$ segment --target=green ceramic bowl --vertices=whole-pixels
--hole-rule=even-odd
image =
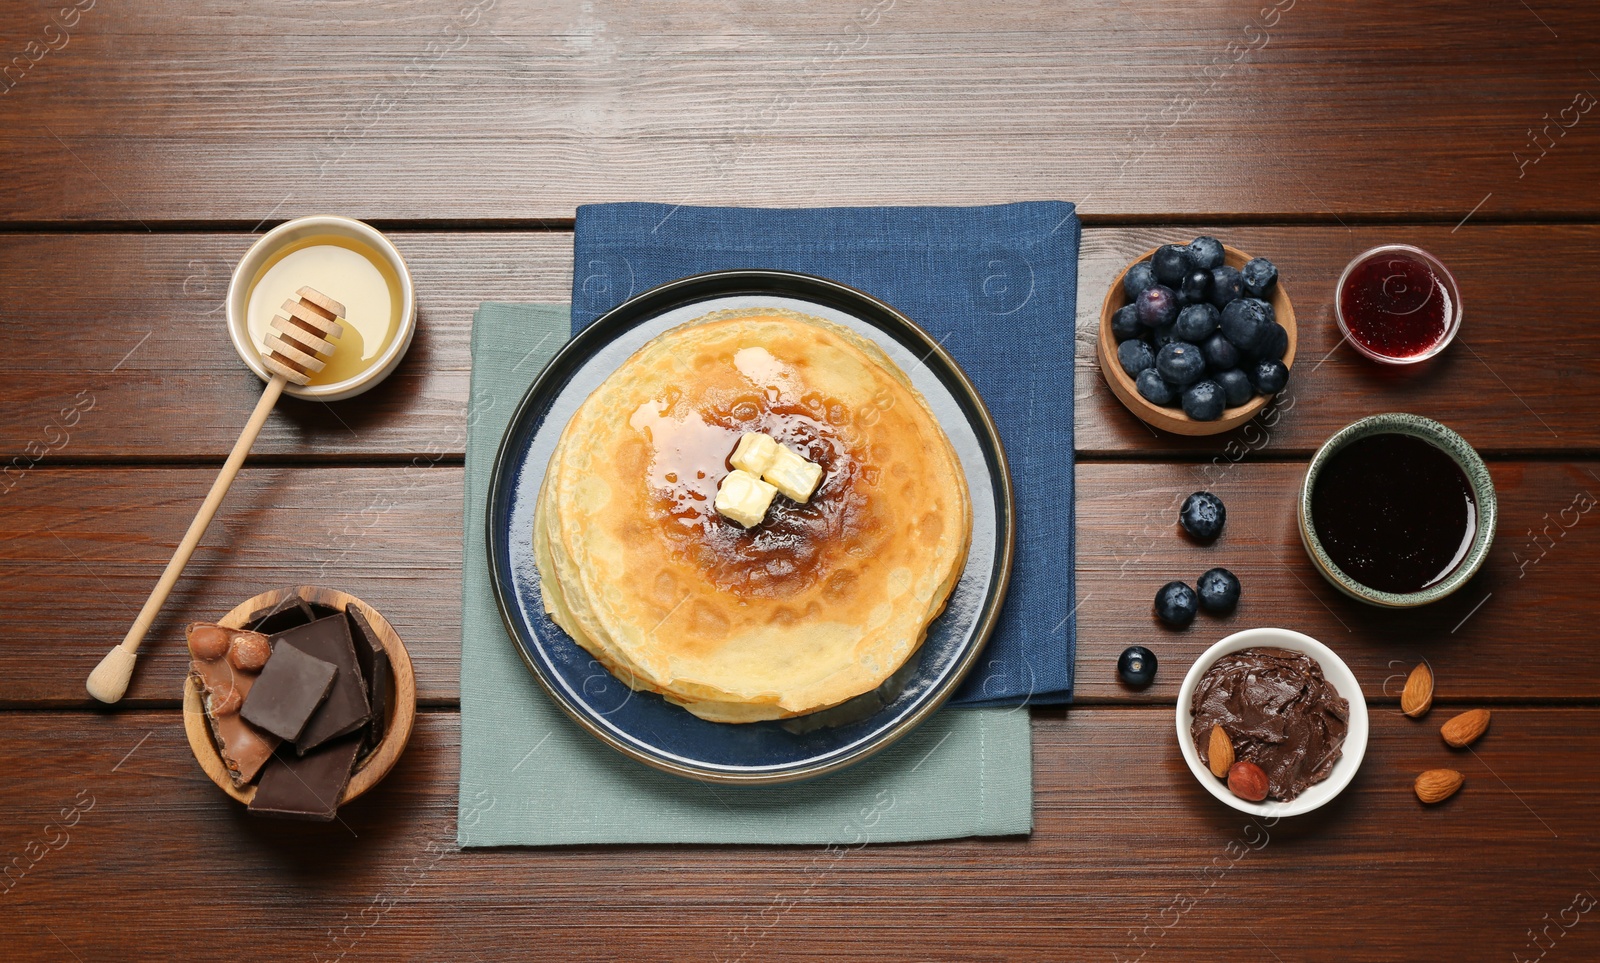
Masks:
[[[1385,413],[1362,418],[1334,434],[1319,448],[1312,460],[1302,484],[1297,513],[1302,542],[1315,567],[1332,584],[1350,597],[1381,607],[1406,608],[1432,603],[1453,593],[1480,569],[1490,550],[1497,522],[1497,500],[1491,475],[1480,456],[1460,435],[1432,419],[1405,413]],[[1355,441],[1375,434],[1405,434],[1426,440],[1450,455],[1463,471],[1473,489],[1477,507],[1477,531],[1466,556],[1445,579],[1419,592],[1393,593],[1372,588],[1355,581],[1336,566],[1318,540],[1312,518],[1311,495],[1321,469],[1333,454]]]

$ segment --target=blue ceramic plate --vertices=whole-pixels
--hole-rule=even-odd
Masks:
[[[503,619],[524,660],[557,704],[586,730],[628,756],[668,772],[713,782],[743,784],[788,782],[820,775],[858,762],[906,734],[940,706],[973,667],[993,627],[1007,587],[1013,553],[1014,521],[1010,481],[1001,443],[987,409],[957,365],[924,330],[886,304],[837,282],[784,271],[729,271],[695,276],[659,286],[617,307],[570,341],[538,376],[516,410],[498,451],[490,484],[487,533],[493,583]],[[753,307],[782,307],[837,322],[876,342],[911,377],[949,436],[965,470],[973,505],[972,543],[966,565],[944,613],[930,625],[925,642],[902,669],[880,689],[829,710],[789,720],[744,724],[706,722],[652,693],[634,692],[613,677],[544,613],[532,545],[534,508],[549,457],[571,416],[592,391],[642,345],[668,329],[717,310]]]

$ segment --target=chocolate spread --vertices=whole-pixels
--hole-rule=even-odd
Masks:
[[[1291,801],[1310,786],[1325,779],[1342,754],[1342,745],[1348,729],[1349,702],[1326,680],[1319,662],[1303,653],[1279,648],[1251,648],[1221,656],[1199,681],[1191,701],[1191,734],[1202,761],[1208,763],[1209,736],[1213,725],[1220,725],[1232,741],[1237,760],[1250,761],[1261,767],[1268,777],[1270,798]]]

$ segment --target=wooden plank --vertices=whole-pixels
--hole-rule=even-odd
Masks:
[[[1468,226],[1455,233],[1448,227],[1215,227],[1089,228],[1080,261],[1076,387],[1077,448],[1086,454],[1216,460],[1303,457],[1349,420],[1378,411],[1409,410],[1445,421],[1486,452],[1600,451],[1600,396],[1588,388],[1600,378],[1600,333],[1579,321],[1591,312],[1584,284],[1543,283],[1554,264],[1575,277],[1600,275],[1600,226]],[[251,241],[244,234],[0,235],[0,287],[11,294],[0,310],[13,368],[0,387],[0,452],[8,459],[222,459],[259,394],[259,382],[238,360],[224,332],[221,304],[232,266]],[[1187,239],[1208,230],[1251,253],[1270,255],[1280,263],[1300,318],[1301,358],[1287,400],[1271,421],[1205,440],[1154,436],[1103,385],[1092,342],[1104,291],[1123,263],[1159,242]],[[417,339],[395,376],[366,396],[328,406],[285,399],[254,449],[258,455],[299,459],[460,457],[464,446],[471,312],[482,300],[563,301],[571,295],[571,236],[563,233],[399,233],[393,235],[416,277],[421,320]],[[1450,263],[1462,284],[1466,316],[1459,341],[1438,359],[1404,372],[1381,369],[1339,342],[1331,311],[1337,275],[1356,252],[1395,239],[1420,244]]]
[[[356,12],[309,2],[93,4],[62,29],[56,0],[27,0],[0,12],[6,80],[0,86],[0,149],[9,160],[0,217],[25,221],[254,221],[326,210],[379,218],[570,218],[577,203],[626,197],[707,204],[972,203],[1046,195],[1082,200],[1091,215],[1426,216],[1451,224],[1476,207],[1480,216],[1595,216],[1600,205],[1591,187],[1596,131],[1594,65],[1600,52],[1600,10],[1583,2],[1465,6],[1445,0],[1410,3],[1402,26],[1388,9],[1297,2],[1191,3],[1144,15],[1112,0],[1076,5],[1026,3],[980,18],[951,5],[831,0],[796,10],[718,2],[652,10],[518,0],[419,5],[390,0]]]
[[[1600,493],[1600,462],[1497,462],[1492,467],[1500,499],[1500,531],[1486,570],[1448,601],[1410,612],[1384,612],[1344,598],[1316,574],[1300,546],[1291,510],[1304,465],[1245,460],[1220,473],[1201,465],[1088,463],[1078,466],[1078,699],[1172,703],[1186,667],[1211,643],[1241,628],[1272,624],[1305,632],[1328,643],[1350,663],[1371,699],[1395,702],[1406,670],[1425,657],[1436,667],[1441,703],[1535,699],[1600,700],[1600,652],[1595,651],[1588,579],[1600,564],[1600,516],[1580,509]],[[216,618],[239,602],[269,588],[308,582],[346,590],[377,606],[394,624],[411,651],[423,700],[449,704],[458,695],[461,483],[459,467],[245,469],[151,635],[128,697],[136,704],[176,705],[186,665],[181,626],[191,620]],[[0,648],[0,705],[83,706],[83,676],[125,631],[212,479],[209,469],[40,468],[22,478],[0,511],[0,604],[17,645]],[[1185,632],[1164,630],[1150,614],[1154,592],[1166,580],[1189,580],[1218,565],[1234,570],[1244,585],[1240,609],[1226,619],[1203,616]],[[1193,546],[1175,526],[1180,499],[1203,486],[1220,494],[1230,510],[1226,533],[1211,547]],[[1115,680],[1115,658],[1130,643],[1152,647],[1162,664],[1154,687],[1131,692]]]
[[[1170,708],[1046,712],[1035,718],[1035,830],[1031,837],[853,848],[712,846],[459,850],[454,845],[460,727],[454,713],[423,713],[406,756],[387,781],[328,825],[272,822],[249,817],[205,780],[187,750],[177,712],[8,713],[0,721],[0,762],[10,775],[0,810],[0,854],[12,868],[0,933],[15,958],[122,959],[131,945],[147,956],[231,959],[505,959],[525,957],[530,942],[570,958],[894,960],[1157,960],[1326,958],[1330,947],[1344,960],[1534,958],[1553,941],[1572,960],[1600,954],[1590,908],[1600,885],[1586,870],[1600,855],[1589,812],[1593,771],[1600,762],[1600,709],[1502,708],[1472,754],[1448,752],[1433,725],[1377,711],[1363,768],[1342,797],[1316,813],[1264,827],[1207,796],[1177,755]],[[1409,791],[1416,771],[1457,767],[1468,779],[1461,793],[1440,807],[1423,808]],[[195,932],[196,909],[228,924]]]

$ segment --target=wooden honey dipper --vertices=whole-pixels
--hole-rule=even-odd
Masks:
[[[285,301],[281,312],[271,320],[262,360],[272,377],[209,492],[175,552],[123,641],[106,655],[88,677],[86,687],[92,697],[106,703],[119,702],[128,687],[139,646],[233,482],[256,437],[287,383],[304,385],[325,366],[324,358],[331,356],[336,347],[331,340],[341,335],[345,306],[307,286],[299,288],[297,298]]]

